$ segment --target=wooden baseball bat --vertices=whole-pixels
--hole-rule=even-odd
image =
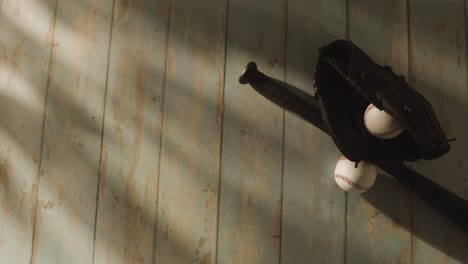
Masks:
[[[253,62],[249,62],[239,79],[240,84],[248,84],[259,93],[278,105],[295,114],[318,128],[324,132],[329,134],[322,117],[320,107],[318,101],[311,95],[297,88],[280,81],[274,79],[257,70],[257,65]],[[468,234],[468,202],[425,177],[402,162],[387,162],[383,161],[375,164],[377,166],[413,191],[434,208],[443,214]]]

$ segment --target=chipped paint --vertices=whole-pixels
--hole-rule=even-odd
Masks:
[[[40,156],[39,152],[38,151],[34,151],[31,156],[32,160],[35,165],[38,165],[39,164]]]
[[[216,127],[219,134],[222,128],[222,120],[224,108],[223,104],[224,104],[223,100],[224,94],[224,75],[222,69],[220,69],[222,68],[218,69],[218,76],[216,84],[217,84],[217,88],[216,109],[216,114],[217,112],[216,121]]]
[[[13,171],[12,162],[10,154],[10,150],[8,150],[5,157],[1,162],[0,160],[0,186],[2,190],[3,195],[1,196],[2,198],[2,204],[3,216],[5,217],[9,217],[10,213],[11,202],[10,201],[10,188],[11,178]]]
[[[118,0],[117,2],[116,0],[117,6],[117,10],[116,14],[117,18],[117,22],[120,22],[127,14],[130,8],[129,0]]]
[[[207,241],[207,237],[201,237],[198,241],[198,248],[202,248],[205,244]]]
[[[9,54],[4,47],[0,39],[0,65],[4,67],[0,67],[0,74],[3,70],[7,71],[7,83],[9,84],[11,80],[15,79],[21,76],[22,72],[22,68],[24,63],[23,60],[27,54],[26,55],[25,48],[25,40],[23,39],[16,44],[12,54]]]

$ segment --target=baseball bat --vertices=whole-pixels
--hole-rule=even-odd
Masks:
[[[259,93],[276,104],[295,114],[318,128],[329,135],[323,119],[318,101],[311,95],[295,87],[270,77],[259,71],[255,62],[249,62],[238,80],[242,84],[248,84]],[[468,202],[425,177],[402,162],[389,162],[383,161],[375,164],[419,196],[435,209],[444,215],[468,234]]]

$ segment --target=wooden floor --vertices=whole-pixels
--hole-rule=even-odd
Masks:
[[[350,38],[380,63],[390,65],[430,100],[448,136],[457,138],[450,153],[439,160],[414,163],[416,169],[456,194],[468,200],[468,113],[466,3],[461,0],[168,0],[0,0],[0,263],[293,263],[468,263],[468,236],[412,193],[388,177],[380,175],[373,190],[363,195],[347,195],[336,186],[332,174],[340,155],[329,136],[273,104],[248,87],[238,84],[238,77],[248,61],[256,61],[261,71],[311,93],[318,48],[338,38]]]

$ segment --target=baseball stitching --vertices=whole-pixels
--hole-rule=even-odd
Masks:
[[[389,136],[394,133],[401,129],[402,128],[398,128],[398,127],[388,131],[380,133],[376,133],[370,130],[367,124],[367,120],[366,119],[367,115],[372,109],[376,108],[373,104],[371,106],[366,109],[365,114],[364,123],[366,128],[370,134],[377,137],[381,136],[386,137],[384,136]]]
[[[361,191],[367,191],[371,188],[369,187],[365,187],[359,184],[352,180],[347,177],[340,174],[335,174],[335,178],[336,178],[340,179],[344,181],[350,185],[354,188]]]

